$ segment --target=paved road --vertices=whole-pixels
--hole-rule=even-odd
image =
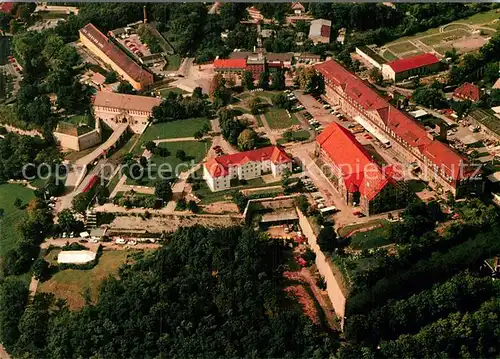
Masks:
[[[338,282],[328,262],[328,260],[319,247],[316,236],[307,218],[297,208],[297,214],[298,212],[300,226],[312,250],[315,252],[316,256],[315,262],[320,273],[324,277],[327,284],[327,292],[336,314],[341,320],[341,326],[343,327],[344,316],[345,312],[346,297],[342,291],[341,286]]]
[[[102,144],[95,150],[89,154],[77,160],[75,163],[78,166],[86,166],[94,161],[104,153],[114,146],[115,144],[121,137],[128,128],[128,124],[121,124],[106,141]]]

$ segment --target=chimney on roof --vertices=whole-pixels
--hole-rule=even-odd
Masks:
[[[147,16],[146,7],[144,4],[143,9],[143,15],[144,19],[143,20],[144,24],[147,23]]]

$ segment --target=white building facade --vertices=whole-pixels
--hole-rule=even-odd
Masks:
[[[209,188],[213,191],[218,191],[230,189],[231,185],[231,180],[249,180],[257,178],[269,173],[276,177],[280,176],[286,169],[292,171],[292,159],[280,148],[276,146],[271,146],[266,148],[213,158],[206,162],[204,166],[204,178]]]

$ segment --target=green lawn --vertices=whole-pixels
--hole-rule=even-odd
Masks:
[[[409,42],[407,41],[399,43],[389,46],[388,45],[388,49],[395,53],[403,53],[411,51],[418,50],[416,47]]]
[[[4,212],[0,216],[0,257],[4,256],[6,252],[14,247],[17,240],[21,239],[21,233],[18,228],[21,223],[26,219],[27,215],[25,210],[22,210],[14,206],[14,201],[18,198],[22,201],[23,205],[26,205],[35,198],[33,191],[21,185],[15,184],[0,184],[0,209]]]
[[[98,289],[101,281],[111,275],[116,275],[120,266],[127,261],[127,255],[139,251],[135,250],[117,250],[115,251],[103,251],[98,263],[95,267],[89,270],[85,270],[67,269],[56,273],[47,281],[39,283],[38,288],[38,292],[46,292],[53,293],[56,298],[65,299],[71,309],[79,309],[86,303],[82,294],[89,290],[92,301],[96,302],[98,298]],[[54,263],[54,257],[57,258],[58,251],[51,251],[45,258]]]
[[[296,131],[292,133],[292,141],[305,141],[309,139],[310,137],[310,132],[306,130],[302,130],[300,131]],[[282,138],[281,138],[277,141],[279,145],[280,144],[283,144],[288,142],[286,139]]]
[[[390,232],[390,223],[384,222],[381,227],[372,229],[368,231],[362,232],[358,232],[351,236],[350,247],[356,250],[361,250],[375,248],[386,245],[390,244],[392,242],[388,239]]]
[[[170,155],[166,157],[161,157],[154,154],[151,158],[151,176],[147,175],[140,181],[135,181],[131,179],[127,179],[127,184],[132,185],[138,185],[153,186],[155,182],[161,175],[168,176],[173,173],[177,176],[182,172],[186,171],[201,161],[202,161],[211,146],[211,140],[199,141],[192,140],[194,141],[182,141],[176,142],[160,143],[159,147],[167,148],[170,153]],[[188,156],[188,160],[183,161],[176,157],[176,150],[184,150]]]
[[[338,232],[339,236],[344,237],[348,236],[352,231],[363,228],[367,228],[372,227],[379,224],[383,224],[387,222],[387,220],[383,219],[376,219],[364,223],[354,224],[345,226],[339,229]]]
[[[205,123],[210,124],[209,120],[206,118],[194,118],[192,119],[180,120],[176,121],[161,123],[150,125],[142,135],[138,143],[134,149],[134,154],[142,154],[144,148],[142,147],[145,142],[163,139],[174,138],[193,137],[194,132],[201,129]]]
[[[270,128],[274,129],[287,128],[291,126],[300,124],[294,113],[290,113],[291,117],[288,116],[286,110],[274,107],[272,107],[267,109],[264,115],[270,127]]]
[[[175,71],[179,69],[181,62],[182,59],[180,55],[176,54],[172,55],[167,56],[167,63],[168,61],[166,68],[163,70],[170,71]]]
[[[430,46],[433,45],[440,44],[442,40],[451,41],[450,38],[456,39],[461,38],[461,37],[470,35],[470,32],[464,29],[458,29],[438,34],[425,38],[420,39],[421,42],[425,44]]]
[[[476,14],[464,19],[456,21],[456,23],[465,23],[473,25],[476,24],[483,24],[488,23],[500,18],[500,14],[498,12],[497,14],[497,9],[493,9],[489,11]]]
[[[166,88],[158,90],[157,90],[161,96],[165,98],[169,93],[182,94],[186,94],[187,92],[179,88],[173,87],[168,87],[170,88]]]
[[[398,58],[398,57],[394,55],[391,51],[387,50],[381,55],[387,60],[390,61],[397,60]]]

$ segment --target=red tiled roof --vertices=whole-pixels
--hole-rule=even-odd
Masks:
[[[14,3],[12,2],[1,2],[0,5],[0,11],[1,13],[10,14],[14,6]]]
[[[80,30],[80,33],[88,39],[102,51],[113,62],[133,79],[145,86],[149,85],[153,83],[153,75],[141,67],[121,50],[115,44],[96,28],[93,24],[89,23]]]
[[[230,68],[245,69],[246,67],[246,59],[244,58],[234,58],[230,59],[218,59],[214,60],[214,64],[213,64],[215,69],[222,68]]]
[[[386,63],[397,73],[403,72],[409,70],[418,68],[438,63],[439,59],[434,55],[430,53],[426,53],[410,57],[396,60]]]
[[[368,112],[376,111],[382,122],[392,130],[395,134],[399,138],[410,146],[416,148],[418,151],[435,165],[442,169],[446,174],[456,180],[468,177],[470,172],[467,167],[468,163],[465,159],[446,145],[434,139],[428,135],[425,129],[411,118],[391,105],[380,96],[367,84],[359,78],[351,73],[335,61],[331,60],[314,66],[325,78],[330,86],[337,86],[341,87],[345,94],[360,105]]]
[[[330,26],[324,25],[322,25],[320,30],[321,36],[329,39],[330,37]]]
[[[275,146],[269,146],[264,148],[227,155],[222,156],[209,159],[205,164],[205,166],[209,173],[214,177],[226,176],[229,172],[229,167],[241,165],[251,161],[256,162],[260,162],[270,160],[273,164],[278,164],[291,162],[291,159],[288,155],[282,148]]]
[[[463,99],[467,99],[472,101],[474,102],[479,101],[480,97],[480,89],[476,86],[470,83],[464,83],[464,84],[460,86],[454,91],[453,96]]]
[[[351,193],[358,192],[369,200],[373,199],[389,182],[389,178],[386,176],[364,148],[355,138],[351,132],[343,127],[335,123],[331,123],[325,129],[316,139],[318,143],[331,160],[340,170],[347,190]]]

